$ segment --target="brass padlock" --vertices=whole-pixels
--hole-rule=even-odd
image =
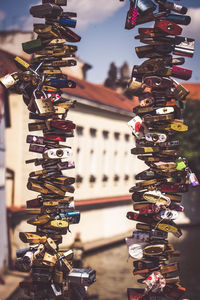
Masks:
[[[52,103],[49,97],[48,99],[43,91],[42,93],[43,95],[38,98],[37,94],[36,96],[37,91],[35,90],[33,93],[34,99],[34,103],[37,110],[41,116],[45,116],[54,114],[54,108]],[[41,93],[40,91],[39,93]]]
[[[45,248],[51,252],[56,252],[57,248],[57,246],[53,239],[49,237],[48,239],[47,237],[47,240],[45,244]]]
[[[46,236],[41,236],[37,234],[29,232],[20,232],[19,234],[19,238],[20,238],[22,242],[27,243],[35,244],[42,243],[42,244],[46,242],[47,238]]]
[[[48,252],[45,252],[42,263],[44,265],[50,266],[54,266],[55,265],[57,261],[57,257],[56,254],[53,255]]]
[[[50,221],[46,226],[45,224],[45,228],[50,228],[61,229],[68,228],[69,224],[67,221],[59,220],[54,220]]]
[[[38,216],[30,219],[28,220],[27,221],[28,224],[37,225],[42,225],[47,223],[51,218],[49,215],[41,215],[43,216]]]
[[[53,278],[54,282],[59,283],[57,284],[62,284],[63,280],[63,272],[56,269],[54,272],[54,274]]]

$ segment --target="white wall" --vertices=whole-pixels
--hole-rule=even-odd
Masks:
[[[5,126],[4,117],[0,122],[0,221],[1,219],[0,226],[0,235],[1,239],[0,246],[0,272],[5,268],[6,268],[8,260],[8,253],[7,232],[7,224],[6,211],[5,190]]]

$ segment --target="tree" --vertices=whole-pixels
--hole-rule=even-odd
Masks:
[[[110,67],[108,72],[108,76],[105,81],[104,84],[105,86],[110,88],[115,89],[116,85],[117,75],[117,68],[114,62],[113,61],[110,65]]]
[[[184,132],[180,137],[180,149],[184,156],[188,159],[189,163],[189,165],[191,168],[196,174],[199,180],[200,180],[200,101],[198,100],[192,100],[188,99],[186,103],[186,105],[183,116],[184,118],[184,123],[189,127],[187,132]]]

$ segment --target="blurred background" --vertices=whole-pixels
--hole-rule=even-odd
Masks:
[[[137,281],[132,275],[132,262],[128,257],[128,252],[124,243],[124,238],[130,236],[136,225],[126,218],[126,212],[132,209],[131,197],[127,190],[135,184],[135,175],[146,168],[144,164],[129,152],[134,146],[134,140],[126,123],[133,117],[132,108],[138,104],[137,99],[129,96],[122,86],[116,85],[116,81],[121,82],[129,80],[132,66],[142,62],[135,54],[134,47],[140,43],[133,38],[137,33],[137,28],[130,31],[123,30],[129,1],[122,2],[115,0],[69,0],[66,10],[78,12],[78,20],[76,32],[82,36],[78,49],[77,66],[72,68],[63,68],[63,72],[77,82],[77,89],[63,89],[65,98],[77,100],[77,106],[69,111],[68,118],[77,124],[75,137],[68,139],[67,144],[72,146],[76,168],[65,173],[76,177],[76,190],[74,195],[77,209],[81,210],[81,222],[70,227],[71,232],[64,237],[62,247],[66,250],[74,241],[75,237],[79,236],[85,255],[83,265],[97,270],[97,282],[89,289],[89,293],[99,299],[126,299],[126,287],[137,287]],[[35,227],[26,223],[28,217],[25,211],[26,201],[35,198],[37,194],[26,189],[28,174],[38,168],[31,164],[26,165],[25,160],[40,157],[39,154],[29,152],[26,138],[28,131],[29,114],[21,96],[6,90],[0,85],[0,218],[1,222],[0,231],[1,240],[0,247],[0,299],[17,299],[17,287],[19,282],[28,275],[14,271],[15,250],[27,247],[18,239],[19,231],[34,231]],[[197,39],[194,58],[186,60],[185,67],[193,69],[193,75],[190,81],[182,84],[190,91],[185,107],[184,120],[189,127],[189,131],[181,136],[181,149],[184,156],[188,158],[192,169],[200,180],[200,112],[200,79],[199,75],[200,59],[199,51],[200,43],[199,29],[200,23],[200,4],[196,0],[181,1],[181,5],[189,6],[189,13],[192,17],[192,23],[184,29],[183,35]],[[186,297],[192,300],[200,300],[200,264],[199,260],[200,246],[199,237],[200,229],[199,187],[189,190],[183,197],[184,210],[177,221],[183,228],[183,236],[178,240],[170,237],[177,250],[181,250],[181,273],[182,283],[188,290]],[[0,77],[17,70],[12,58],[19,56],[29,61],[31,56],[22,52],[21,43],[33,39],[32,24],[42,22],[29,16],[29,7],[38,4],[38,1],[29,2],[22,0],[16,3],[11,0],[7,0],[0,4]],[[38,131],[34,134],[40,135]]]

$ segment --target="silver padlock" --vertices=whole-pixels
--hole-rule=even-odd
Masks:
[[[0,81],[4,87],[8,89],[9,88],[13,86],[19,81],[19,77],[17,72],[15,72],[11,74],[8,74],[0,78]]]
[[[53,105],[50,99],[51,98],[47,98],[45,93],[42,91],[40,91],[34,90],[33,95],[34,99],[34,103],[37,111],[38,111],[39,115],[44,116],[46,116],[54,114],[55,112]],[[40,94],[40,96],[37,96],[37,94]]]
[[[44,150],[43,157],[43,158],[48,159],[50,159],[67,158],[73,154],[71,149],[69,148],[51,148],[53,149],[49,149],[45,151]]]

